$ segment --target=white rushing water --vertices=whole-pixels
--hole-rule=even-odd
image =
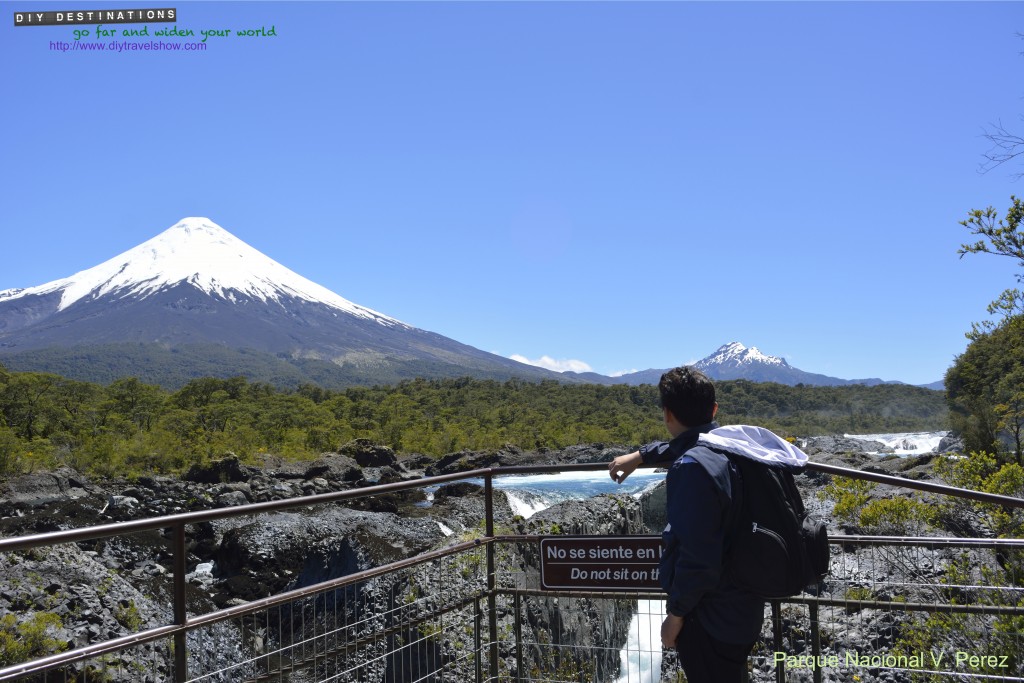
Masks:
[[[933,452],[937,449],[941,440],[950,433],[946,431],[938,432],[924,432],[856,435],[852,434],[844,434],[844,437],[864,441],[875,441],[883,443],[887,447],[892,448],[896,455],[904,456],[913,455],[921,455]]]
[[[635,471],[623,484],[616,484],[606,471],[580,472],[499,477],[494,479],[494,487],[505,492],[510,504],[515,513],[527,518],[548,507],[567,500],[587,498],[606,493],[616,493],[637,497],[664,480],[664,474],[646,470]]]
[[[509,504],[515,514],[519,515],[526,519],[543,510],[551,506],[548,502],[542,498],[534,495],[529,495],[521,493],[515,493],[511,491],[505,491]]]
[[[635,612],[629,627],[627,642],[620,654],[620,675],[615,683],[656,683],[660,680],[661,670],[662,648],[660,642],[660,634],[661,624],[665,616],[665,600],[638,600]]]

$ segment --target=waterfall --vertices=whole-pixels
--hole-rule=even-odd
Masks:
[[[505,493],[510,506],[515,514],[519,515],[526,519],[547,508],[553,504],[550,501],[536,494],[520,490],[516,492],[507,489]]]
[[[662,652],[660,630],[665,614],[665,600],[639,599],[636,605],[636,611],[630,623],[627,642],[620,654],[621,672],[615,683],[658,683],[661,677],[661,666]]]
[[[880,442],[893,449],[895,454],[900,456],[915,455],[921,455],[933,452],[938,448],[940,443],[949,433],[945,431],[938,432],[924,432],[856,435],[852,434],[844,434],[843,437],[860,440]]]

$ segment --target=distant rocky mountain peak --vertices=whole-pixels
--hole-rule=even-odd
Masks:
[[[705,370],[712,368],[732,367],[736,368],[759,365],[790,368],[788,363],[782,358],[764,354],[755,347],[746,347],[738,341],[734,341],[722,346],[710,355],[695,364],[698,369]]]
[[[754,382],[769,382],[793,386],[801,384],[811,386],[828,386],[858,384],[871,385],[893,383],[878,378],[856,379],[845,379],[804,371],[789,364],[784,358],[763,353],[756,347],[747,347],[739,341],[733,341],[722,346],[704,358],[691,364],[714,380],[746,380]],[[577,376],[588,381],[599,381],[606,384],[623,383],[634,385],[643,384],[657,384],[665,369],[650,369],[601,380],[599,376]],[[938,382],[926,387],[942,390],[942,383]]]

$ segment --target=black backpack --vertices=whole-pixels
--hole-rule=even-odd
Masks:
[[[766,463],[718,449],[707,449],[728,458],[731,464],[734,510],[731,528],[726,544],[724,572],[735,585],[767,599],[790,597],[821,582],[828,571],[830,551],[826,527],[823,522],[808,515],[793,478],[802,469],[782,464]],[[699,448],[689,452],[699,463],[704,456]]]

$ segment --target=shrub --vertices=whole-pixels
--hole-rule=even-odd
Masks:
[[[900,535],[913,535],[918,534],[931,524],[935,516],[935,510],[925,503],[905,497],[897,497],[871,501],[861,509],[859,517],[860,526],[879,534]]]
[[[836,477],[819,493],[819,497],[824,500],[830,500],[834,502],[833,513],[837,519],[853,524],[859,521],[861,511],[868,502],[875,484],[864,480]]]
[[[13,614],[5,615],[0,621],[0,666],[7,666],[63,651],[68,645],[54,636],[64,626],[59,616],[49,612],[37,612],[19,623]]]

